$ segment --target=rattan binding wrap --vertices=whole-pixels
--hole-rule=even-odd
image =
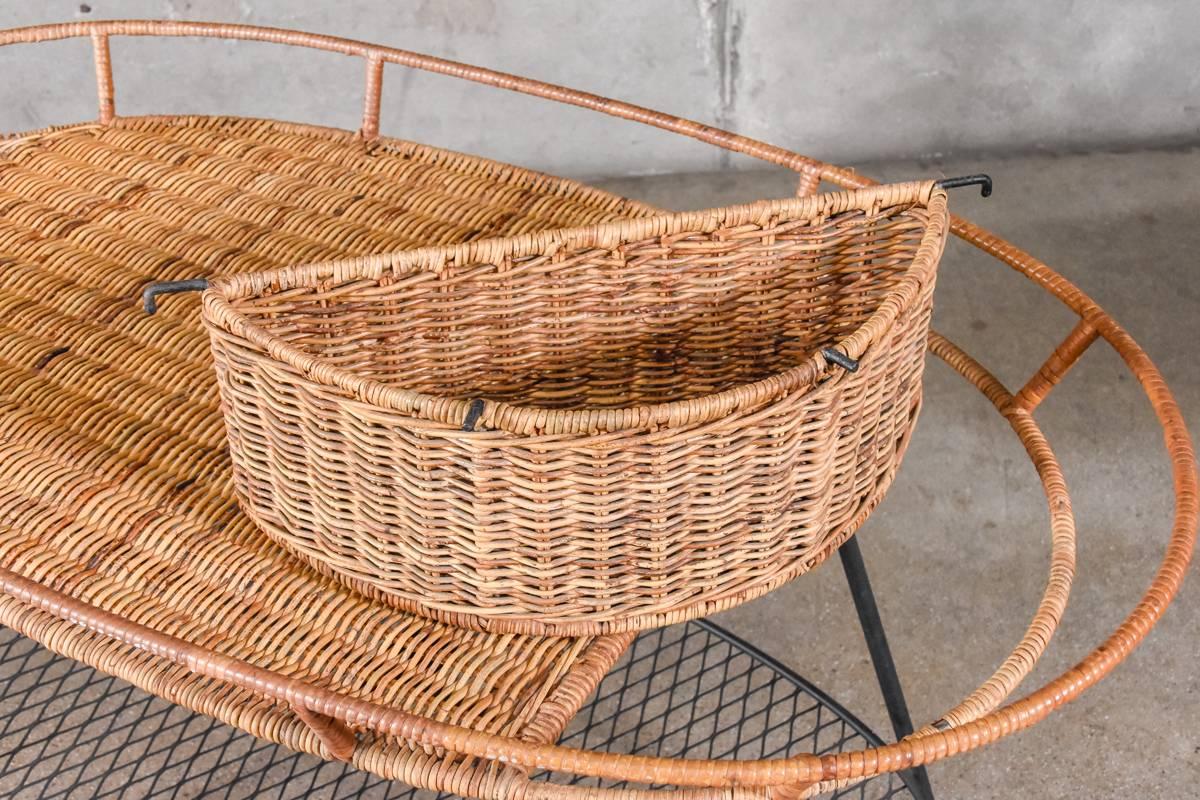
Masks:
[[[890,484],[916,418],[937,264],[946,234],[946,193],[927,181],[659,217],[367,259],[228,276],[213,282],[205,303],[239,496],[249,515],[283,545],[324,569],[406,609],[492,630],[584,635],[669,624],[748,600],[809,569],[845,540]],[[834,346],[861,362],[853,373],[826,361],[822,352]]]

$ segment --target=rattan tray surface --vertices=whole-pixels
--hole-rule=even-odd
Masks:
[[[147,317],[133,301],[148,279],[267,267],[293,260],[336,257],[436,240],[444,242],[639,213],[640,206],[571,184],[416,145],[381,143],[368,151],[353,136],[297,126],[224,118],[124,119],[110,127],[84,126],[8,141],[0,150],[0,565],[72,596],[233,657],[349,695],[484,730],[550,742],[628,640],[487,635],[432,622],[374,604],[305,568],[268,540],[240,511],[233,494],[207,340],[194,299],[176,301],[158,317]],[[301,751],[324,752],[307,727],[286,709],[89,632],[3,596],[0,621],[64,653],[120,675],[150,691]],[[396,778],[436,758],[381,739],[360,757],[371,770]]]
[[[1168,387],[1139,345],[1081,290],[1031,255],[966,220],[951,216],[951,232],[1061,301],[1079,321],[1022,387],[1010,391],[969,355],[935,334],[930,349],[976,386],[1010,423],[1039,472],[1050,506],[1053,559],[1044,597],[1025,635],[993,675],[944,716],[898,743],[831,755],[751,760],[698,760],[629,755],[546,744],[629,639],[556,640],[509,637],[468,675],[446,676],[459,689],[414,696],[412,712],[364,697],[391,681],[386,665],[366,674],[349,663],[413,621],[343,593],[277,555],[239,515],[228,493],[215,401],[193,304],[178,303],[157,321],[140,316],[128,299],[152,280],[194,278],[201,263],[211,272],[272,267],[269,254],[296,263],[362,253],[406,229],[422,243],[487,237],[522,225],[591,223],[651,210],[583,187],[498,164],[379,139],[378,115],[385,62],[419,68],[641,122],[795,170],[799,196],[812,195],[823,181],[856,190],[873,184],[869,178],[771,145],[660,112],[538,81],[401,50],[320,35],[235,25],[137,21],[69,24],[0,32],[0,45],[88,36],[95,59],[101,123],[14,140],[0,150],[1,253],[5,259],[0,286],[0,536],[0,620],[52,648],[127,678],[167,699],[202,709],[279,743],[337,757],[420,786],[487,798],[651,800],[662,792],[554,786],[526,779],[532,769],[678,787],[689,800],[739,797],[784,800],[973,750],[1035,724],[1101,680],[1144,640],[1180,587],[1195,544],[1198,479],[1190,437]],[[1159,569],[1122,624],[1079,663],[1016,700],[1008,699],[1032,668],[1059,622],[1073,570],[1074,525],[1063,476],[1032,414],[1082,354],[1101,339],[1113,347],[1141,386],[1163,429],[1174,485],[1175,518]],[[362,130],[358,137],[278,122],[116,117],[108,39],[120,35],[214,36],[310,47],[362,58],[366,66]],[[395,160],[433,160],[460,173],[404,196],[424,198],[419,215],[413,208],[354,217],[371,190],[339,194],[345,163],[306,162],[320,188],[252,162],[265,150],[253,144],[223,160],[196,162],[244,182],[232,188],[212,173],[184,169],[192,157],[171,143],[129,153],[123,137],[142,126],[171,135],[205,127],[269,131],[268,158],[290,163],[282,137],[301,136],[316,152],[335,142],[354,165],[399,146]],[[433,665],[501,642],[415,623],[416,658]],[[287,576],[327,597],[319,603],[282,602]],[[525,655],[538,645],[556,651],[559,680],[529,663]],[[49,153],[59,138],[73,141],[66,151]]]

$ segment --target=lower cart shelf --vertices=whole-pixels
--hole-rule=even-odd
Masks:
[[[0,796],[16,800],[174,798],[331,798],[434,798],[434,794],[382,779],[339,762],[328,762],[275,745],[147,694],[125,682],[49,652],[35,642],[0,627]],[[770,657],[707,621],[697,621],[642,633],[566,730],[561,743],[590,749],[694,758],[771,758],[799,752],[829,753],[883,744],[878,737],[830,697]],[[863,800],[911,797],[899,776],[890,772],[832,795]]]

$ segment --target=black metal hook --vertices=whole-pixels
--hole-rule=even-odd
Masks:
[[[473,432],[478,421],[482,415],[485,407],[485,400],[478,398],[472,400],[469,406],[462,425],[461,430],[465,432]]]
[[[208,279],[190,279],[192,280],[167,281],[152,283],[144,288],[142,296],[144,309],[147,314],[155,314],[157,310],[157,296],[165,294],[171,294],[192,291],[206,291],[209,285]]]
[[[856,372],[859,366],[859,361],[854,359],[834,348],[826,348],[821,351],[826,360],[843,368],[850,372]]]
[[[981,186],[981,196],[986,198],[992,194],[993,183],[991,177],[986,174],[976,174],[972,175],[948,178],[936,181],[937,186],[948,189],[976,185]]]

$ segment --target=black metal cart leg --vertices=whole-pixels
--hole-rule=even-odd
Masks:
[[[853,536],[839,548],[839,553],[874,668],[897,740],[913,733],[913,725],[884,630],[879,612],[859,545],[857,536]],[[921,766],[900,773],[916,800],[933,800],[932,790],[925,767]]]

